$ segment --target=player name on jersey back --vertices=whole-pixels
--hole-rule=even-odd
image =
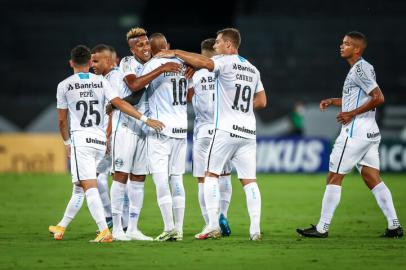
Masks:
[[[345,80],[343,88],[342,105],[342,111],[345,112],[351,111],[359,107],[368,102],[371,98],[369,95],[372,90],[378,87],[373,66],[362,58],[360,58],[351,68]],[[381,138],[378,126],[375,118],[376,110],[374,109],[358,115],[352,119],[352,121],[346,125],[342,126],[341,133],[351,137],[359,138],[359,139],[375,141]]]
[[[253,103],[254,95],[259,92],[264,90],[260,77],[260,74],[256,67],[252,65],[249,61],[238,55],[222,55],[211,58],[214,62],[214,71],[217,77],[215,101],[216,102],[214,119],[216,129],[223,130],[245,138],[256,139],[256,121],[253,109]]]
[[[194,131],[193,135],[195,139],[206,137],[212,137],[214,129],[214,124],[213,120],[214,116],[215,88],[216,83],[215,74],[211,72],[206,69],[201,69],[196,71],[192,79],[193,81],[194,94],[192,100],[192,104],[195,112]]]
[[[148,116],[155,119],[159,120],[165,124],[165,128],[160,132],[167,136],[178,138],[187,138],[187,101],[186,97],[189,84],[185,77],[185,73],[186,67],[183,62],[176,58],[166,59],[168,58],[154,58],[145,64],[142,74],[143,75],[147,74],[162,65],[168,62],[174,62],[182,65],[182,70],[180,73],[174,72],[164,72],[152,81],[147,88],[148,110]],[[154,132],[151,128],[148,132]]]
[[[107,101],[118,97],[117,92],[112,88],[107,80],[100,76],[89,73],[77,73],[67,78],[58,85],[57,94],[57,109],[69,109],[70,125],[70,129],[72,140],[75,146],[88,146],[98,148],[104,148],[106,144],[105,125],[105,105]]]

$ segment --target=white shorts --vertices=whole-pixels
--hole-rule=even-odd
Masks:
[[[193,170],[193,176],[196,177],[204,177],[207,167],[207,159],[212,138],[208,137],[202,137],[204,138],[194,139],[193,142],[193,154],[192,152],[193,158],[192,166]],[[226,174],[231,173],[231,166],[230,162],[227,162],[223,171],[222,174]]]
[[[102,160],[101,160],[97,166],[96,171],[97,173],[102,174],[109,174],[111,170],[112,166],[112,158],[110,154],[105,154],[105,155]]]
[[[241,137],[231,133],[221,130],[215,130],[209,151],[206,171],[219,175],[221,175],[227,162],[231,161],[231,163],[236,170],[239,179],[256,179],[256,140]]]
[[[97,178],[96,173],[96,169],[98,165],[101,161],[105,155],[105,150],[93,148],[94,147],[79,146],[75,146],[71,145],[71,166],[72,182],[77,183],[83,180],[96,180]]]
[[[112,141],[112,147],[111,152],[113,156],[112,170],[113,172],[117,171],[126,173],[130,173],[134,175],[144,175],[149,174],[146,145],[146,138],[143,136],[139,136],[131,132],[127,129],[123,128],[118,130],[112,134],[111,143]]]
[[[343,174],[348,174],[355,166],[359,171],[364,166],[370,167],[379,170],[380,165],[379,154],[379,141],[369,141],[356,138],[350,138],[346,136],[340,136],[336,139],[330,158],[329,167],[329,171],[336,173]]]
[[[151,134],[147,136],[147,150],[151,173],[165,173],[169,175],[180,175],[185,173],[186,154],[187,140],[186,138],[174,138],[161,134]]]

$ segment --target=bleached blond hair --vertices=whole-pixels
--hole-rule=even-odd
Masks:
[[[137,28],[133,28],[128,31],[126,35],[127,41],[133,38],[135,38],[146,35],[147,33],[144,28],[135,27]]]

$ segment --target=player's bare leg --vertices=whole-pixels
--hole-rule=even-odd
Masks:
[[[113,239],[118,240],[124,241],[129,240],[125,235],[123,229],[122,222],[123,208],[124,198],[126,190],[126,185],[128,178],[128,173],[116,171],[114,174],[114,178],[111,187],[110,191],[111,203],[112,212],[113,226]]]
[[[80,180],[80,184],[83,189],[85,193],[88,207],[90,212],[98,227],[100,233],[93,242],[112,242],[112,236],[109,230],[105,219],[104,212],[99,193],[97,187],[97,179],[91,179],[89,180]]]
[[[311,227],[306,229],[297,229],[298,233],[306,237],[326,238],[328,235],[329,226],[333,217],[335,209],[336,209],[340,201],[341,195],[341,186],[345,175],[331,172],[329,172],[327,176],[327,183],[322,202],[322,207],[320,219],[317,226],[311,225]]]
[[[152,241],[152,238],[144,235],[138,228],[138,222],[141,210],[143,205],[144,195],[144,187],[146,175],[135,175],[131,174],[130,179],[128,183],[129,210],[129,217],[128,226],[127,230],[126,235],[133,240],[137,240]]]
[[[387,220],[388,225],[386,230],[382,236],[387,237],[403,237],[403,230],[399,222],[393,202],[391,192],[385,184],[380,177],[379,170],[367,166],[363,166],[361,170],[361,174],[363,179],[365,183],[372,192],[376,199],[377,203],[385,216]]]
[[[261,210],[261,195],[257,184],[256,179],[239,179],[244,189],[246,196],[247,207],[250,218],[250,240],[257,241],[261,240],[260,222]]]

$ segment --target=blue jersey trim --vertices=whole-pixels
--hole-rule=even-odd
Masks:
[[[218,108],[219,96],[218,91],[219,85],[219,81],[217,78],[216,83],[216,97],[217,95],[216,102],[216,119],[215,128],[218,128],[218,112],[219,114]]]
[[[117,124],[115,130],[116,132],[117,130],[118,129],[121,117],[121,113],[123,112],[119,111],[119,114]]]
[[[351,126],[350,134],[350,138],[352,138],[354,124],[356,119],[356,116],[355,116]],[[359,89],[358,95],[357,99],[356,108],[358,108],[359,101],[361,92],[361,89]]]
[[[89,79],[90,76],[89,73],[78,73],[79,78],[82,79]]]
[[[238,58],[239,58],[241,62],[245,62],[246,60],[246,59],[239,55],[238,54]]]

